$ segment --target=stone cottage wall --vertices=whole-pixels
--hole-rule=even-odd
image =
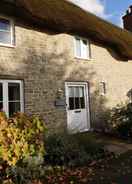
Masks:
[[[24,100],[25,112],[29,114],[35,114],[39,115],[43,118],[51,132],[64,131],[66,128],[67,123],[65,106],[60,107],[54,106],[57,99],[59,90],[62,90],[61,99],[65,102],[65,81],[81,81],[88,82],[89,86],[89,90],[91,121],[91,127],[100,127],[104,125],[106,112],[117,104],[128,99],[126,93],[132,88],[132,61],[127,62],[122,60],[112,51],[94,43],[91,43],[91,52],[92,58],[89,60],[82,60],[74,58],[74,51],[73,36],[65,34],[52,34],[46,31],[45,32],[41,32],[29,27],[23,26],[16,23],[15,28],[15,33],[16,45],[14,48],[4,47],[0,46],[0,79],[20,79],[24,81]],[[99,84],[102,80],[106,82],[106,95],[102,96],[99,92]]]

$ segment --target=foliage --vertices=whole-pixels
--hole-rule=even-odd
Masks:
[[[46,175],[45,182],[42,183],[45,184],[93,184],[132,184],[132,151],[130,151],[119,155],[112,155],[114,154],[109,155],[109,157],[102,159],[98,160],[95,165],[89,166],[88,167],[86,163],[84,167],[68,168],[50,168]]]
[[[16,114],[12,117],[8,119],[2,111],[0,114],[0,157],[10,165],[16,165],[17,162],[21,160],[26,160],[30,157],[39,157],[44,155],[45,153],[43,140],[44,140],[45,127],[43,123],[39,118],[34,116],[30,117],[22,113],[18,113]]]
[[[16,180],[11,181],[11,180],[6,181],[2,184],[50,184],[100,184],[125,184],[127,181],[127,184],[131,184],[132,182],[132,151],[131,151],[118,155],[111,155],[107,158],[98,160],[94,165],[87,166],[85,163],[85,167],[68,168],[63,166],[62,167],[54,166],[56,167],[46,166],[41,166],[39,170],[37,171],[36,169],[36,175],[39,173],[35,180],[24,180],[27,182],[20,182],[19,178]],[[16,172],[18,173],[18,169],[20,174],[28,176],[27,175],[28,169],[28,167],[25,168],[25,173],[24,170],[24,166],[22,171],[20,168],[16,168]]]
[[[16,184],[23,184],[27,183],[28,184],[32,184],[32,182],[36,180],[37,181],[39,181],[43,176],[44,178],[44,176],[43,159],[39,157],[29,157],[31,158],[27,161],[29,162],[17,163],[17,165],[8,167],[6,170],[6,175],[7,173],[8,178],[10,178],[13,183]]]
[[[112,109],[111,113],[111,117],[109,121],[109,122],[112,126],[113,132],[124,138],[127,138],[131,137],[132,139],[132,103],[128,103],[130,104],[123,105],[119,105],[115,108]]]
[[[105,152],[102,145],[101,144],[97,144],[93,137],[91,138],[90,139],[91,135],[79,134],[81,135],[55,135],[49,136],[46,140],[46,145],[45,145],[47,153],[45,157],[45,161],[47,164],[56,165],[76,166],[86,165],[87,162],[87,164],[89,163],[93,160],[97,160],[99,158],[103,157],[105,154]]]
[[[7,118],[4,113],[0,113],[0,134],[2,135],[0,138],[0,153],[1,157],[0,164],[0,184],[46,184],[44,183],[51,184],[55,183],[62,184],[75,184],[88,183],[89,179],[92,175],[92,168],[101,160],[108,157],[107,151],[106,153],[102,144],[96,142],[96,137],[92,134],[88,133],[84,133],[73,135],[55,135],[44,137],[45,133],[45,127],[42,122],[36,117],[30,117],[24,114],[18,113],[11,118]],[[45,161],[46,162],[42,161],[44,156]],[[25,150],[25,143],[27,148]],[[46,149],[45,153],[44,147]]]

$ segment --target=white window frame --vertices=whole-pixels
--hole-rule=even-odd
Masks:
[[[74,36],[74,52],[75,58],[87,60],[90,60],[91,59],[91,55],[90,42],[88,39],[81,37],[77,36]],[[76,39],[80,39],[81,43],[81,56],[79,57],[76,51],[77,51],[76,46]],[[83,51],[83,41],[84,39],[87,43],[87,57],[83,57],[83,53],[82,55]]]
[[[105,91],[107,90],[106,87],[106,82],[105,81],[101,81],[99,84],[100,95],[105,96],[107,92]]]
[[[10,47],[14,47],[15,45],[15,29],[14,20],[10,18],[3,16],[0,15],[1,20],[2,19],[6,19],[5,20],[9,21],[10,25],[10,31],[11,37],[10,44],[8,44],[0,42],[0,46]]]
[[[8,118],[9,116],[9,99],[8,88],[8,84],[11,83],[15,83],[20,84],[20,111],[23,112],[24,112],[24,98],[23,85],[23,81],[21,80],[0,80],[0,84],[1,82],[2,84],[3,89],[2,87],[3,90],[3,110],[6,114]]]

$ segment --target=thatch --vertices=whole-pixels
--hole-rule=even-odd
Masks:
[[[85,11],[69,2],[65,0],[17,0],[25,9],[31,13],[33,17],[38,19],[39,20],[43,21],[43,25],[57,32],[62,32],[84,36],[100,43],[105,44],[113,49],[115,49],[120,55],[122,57],[126,59],[132,59],[132,33],[131,33],[112,24],[107,22],[96,16],[90,13]]]

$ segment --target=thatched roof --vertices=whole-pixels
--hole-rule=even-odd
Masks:
[[[132,59],[132,33],[113,25],[90,13],[83,10],[75,5],[74,5],[68,1],[64,0],[18,0],[16,1],[22,4],[20,5],[29,12],[37,21],[41,20],[42,25],[50,29],[60,33],[61,32],[80,35],[80,36],[84,36],[92,39],[93,40],[106,45],[116,50],[120,55],[122,57],[126,59]]]

